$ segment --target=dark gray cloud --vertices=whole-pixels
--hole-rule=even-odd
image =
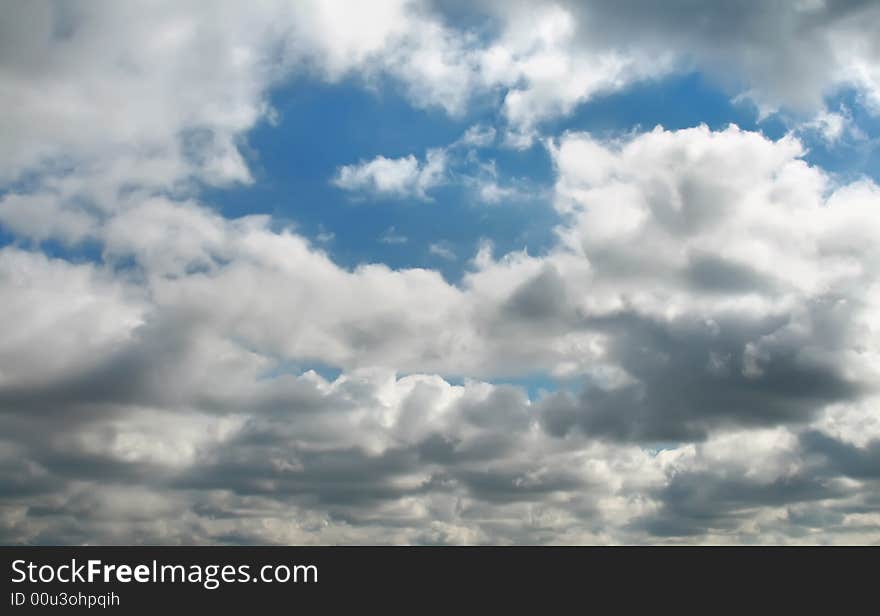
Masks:
[[[704,292],[735,294],[752,293],[764,294],[773,291],[775,286],[774,281],[753,268],[749,266],[729,261],[715,255],[697,255],[691,256],[686,272],[687,281],[696,288]]]
[[[555,324],[569,316],[570,306],[567,298],[565,281],[553,266],[549,265],[531,279],[524,282],[514,291],[502,308],[506,316],[538,325]]]
[[[787,325],[785,317],[774,317],[750,321],[734,316],[720,317],[709,326],[686,319],[682,321],[661,322],[629,312],[595,321],[591,325],[610,336],[608,356],[631,377],[631,382],[612,388],[588,381],[577,397],[561,392],[543,401],[541,411],[543,425],[552,434],[561,436],[576,428],[591,436],[643,441],[688,441],[705,438],[712,428],[739,426],[767,426],[806,423],[828,403],[859,400],[865,386],[849,380],[838,365],[801,358],[800,351],[804,340],[794,339],[774,346],[762,358],[759,372],[749,374],[747,353],[748,343],[773,334]]]
[[[634,529],[644,530],[654,536],[667,537],[692,537],[715,533],[722,535],[736,532],[743,522],[754,516],[756,510],[772,507],[789,506],[846,496],[849,492],[811,475],[787,477],[766,483],[760,483],[739,477],[725,477],[710,473],[689,473],[676,476],[657,496],[663,506],[658,512],[645,517],[634,524]],[[802,525],[806,520],[798,520]]]
[[[875,480],[880,479],[880,440],[872,440],[862,447],[849,443],[843,442],[827,434],[814,430],[809,430],[801,434],[800,439],[804,450],[809,454],[821,456],[826,463],[826,472],[832,476],[843,476],[863,480]]]

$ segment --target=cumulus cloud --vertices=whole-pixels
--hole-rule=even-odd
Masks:
[[[437,242],[429,245],[429,253],[446,260],[453,261],[457,258],[455,253],[449,245],[445,242]]]
[[[403,244],[409,241],[406,236],[399,234],[394,226],[390,226],[379,238],[379,242],[386,244]]]
[[[497,132],[493,127],[477,124],[470,127],[457,139],[443,146],[428,149],[422,162],[413,155],[392,159],[380,155],[371,160],[340,166],[332,180],[333,185],[352,194],[355,199],[372,198],[412,198],[428,201],[432,199],[428,193],[431,189],[448,184],[455,184],[467,187],[471,190],[477,201],[490,204],[524,199],[526,191],[512,182],[502,186],[494,160],[482,161],[479,152],[496,142]]]
[[[340,188],[359,194],[372,194],[378,196],[389,196],[399,198],[412,197],[424,200],[428,198],[427,191],[443,183],[446,164],[446,155],[444,150],[436,149],[427,151],[424,161],[419,161],[412,155],[403,158],[389,159],[381,155],[371,160],[351,165],[342,166],[333,180],[334,184]]]
[[[236,146],[237,134],[253,125],[266,109],[261,92],[271,72],[260,56],[261,40],[271,35],[272,23],[264,11],[241,16],[231,4],[219,4],[208,14],[187,3],[163,3],[149,7],[108,2],[59,4],[40,2],[16,2],[7,8],[3,27],[3,98],[11,102],[3,120],[4,144],[0,153],[3,177],[7,179],[41,161],[54,161],[62,167],[83,167],[99,174],[125,173],[125,181],[150,183],[172,181],[193,173],[214,184],[251,179]]]

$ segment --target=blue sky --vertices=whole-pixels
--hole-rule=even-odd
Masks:
[[[393,267],[427,267],[439,269],[451,280],[457,281],[482,239],[491,238],[500,251],[522,250],[541,252],[552,242],[552,229],[558,220],[550,203],[533,199],[500,207],[478,203],[462,186],[450,185],[432,191],[429,203],[417,199],[373,198],[360,201],[330,183],[338,167],[382,155],[391,158],[423,154],[427,148],[447,146],[474,124],[494,122],[490,111],[451,118],[440,110],[415,109],[392,90],[375,93],[356,83],[322,84],[301,80],[273,92],[271,101],[278,114],[277,124],[262,123],[245,137],[257,180],[253,186],[208,191],[205,198],[229,216],[263,212],[294,223],[301,232],[314,239],[327,232],[335,236],[324,247],[334,259],[348,267],[379,261]],[[523,179],[547,189],[552,183],[551,160],[544,150],[537,146],[523,152],[492,148],[480,153],[487,160],[496,160],[500,174]],[[458,257],[453,261],[429,254],[428,247],[435,242],[446,242]],[[385,244],[379,239],[391,228],[407,242]]]

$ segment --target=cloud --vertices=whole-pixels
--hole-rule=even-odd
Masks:
[[[335,238],[335,234],[336,233],[324,230],[321,230],[316,236],[316,240],[321,243],[325,243],[332,242]]]
[[[333,181],[336,186],[347,191],[369,194],[375,196],[388,196],[396,198],[415,198],[424,200],[428,199],[427,191],[443,183],[446,164],[446,153],[441,148],[427,151],[424,162],[420,162],[412,155],[403,158],[389,159],[380,155],[371,160],[340,167]]]
[[[272,22],[264,10],[237,16],[235,6],[221,2],[207,15],[191,4],[133,5],[124,7],[112,2],[57,4],[41,1],[15,4],[3,29],[4,96],[14,103],[3,119],[4,145],[0,150],[0,167],[6,180],[44,161],[106,175],[125,169],[126,182],[163,183],[194,174],[211,183],[246,182],[251,178],[236,146],[238,134],[254,125],[267,109],[261,93],[271,73],[260,57],[264,44],[271,44]]]
[[[455,252],[444,242],[437,242],[429,245],[429,253],[449,261],[453,261],[457,259]]]
[[[854,120],[851,111],[846,107],[841,105],[838,111],[823,110],[807,121],[801,123],[795,130],[806,137],[817,137],[823,141],[825,145],[829,147],[863,145],[869,143],[867,135],[860,129]]]
[[[406,236],[398,234],[394,226],[391,226],[380,236],[379,241],[385,244],[401,244],[405,243],[409,240]]]
[[[468,188],[479,202],[493,204],[515,200],[520,201],[542,197],[542,190],[517,177],[502,185],[494,160],[482,161],[479,151],[490,146],[496,141],[496,129],[477,124],[470,127],[457,139],[444,146],[427,149],[423,162],[413,155],[392,159],[380,155],[371,160],[339,167],[332,181],[334,185],[353,194],[353,198],[413,198],[430,201],[429,190],[444,185],[459,185]]]
[[[499,185],[497,172],[494,161],[481,162],[478,151],[491,145],[496,139],[496,132],[494,128],[477,124],[470,127],[457,139],[444,146],[427,149],[423,162],[411,154],[405,157],[390,159],[380,155],[371,160],[339,167],[331,183],[342,189],[354,193],[354,198],[414,198],[427,201],[432,199],[428,193],[431,189],[448,184],[460,184],[472,189],[480,201],[494,204],[502,201],[522,197],[516,188]]]
[[[563,394],[547,404],[547,428],[560,434],[577,426],[589,433],[605,433],[615,437],[669,440],[701,438],[710,425],[802,422],[833,401],[858,399],[870,382],[854,375],[872,373],[878,368],[873,357],[856,351],[859,341],[874,335],[868,300],[857,290],[866,276],[875,279],[872,251],[855,239],[856,253],[844,247],[844,236],[859,237],[855,220],[867,215],[878,192],[875,185],[841,188],[824,197],[830,188],[827,176],[799,160],[800,145],[789,137],[776,142],[732,127],[717,134],[702,128],[671,132],[658,129],[611,149],[582,134],[565,137],[553,151],[560,173],[557,208],[574,216],[574,223],[560,235],[564,244],[590,263],[589,296],[580,300],[580,326],[594,329],[603,341],[603,356],[626,376],[613,386],[593,382],[575,399]],[[869,217],[859,224],[873,225]]]
[[[843,136],[847,126],[848,120],[843,114],[832,112],[822,111],[812,120],[803,125],[803,129],[817,131],[826,142],[833,143],[837,141]]]

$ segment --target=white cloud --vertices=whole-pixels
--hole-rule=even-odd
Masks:
[[[391,225],[379,238],[379,242],[386,244],[403,244],[409,241],[407,237],[398,233],[395,227]]]
[[[444,242],[437,242],[429,245],[429,253],[446,260],[453,261],[457,259],[455,252]]]
[[[811,120],[803,125],[804,129],[817,131],[827,143],[832,143],[839,141],[843,136],[849,121],[842,113],[830,112],[824,110],[819,113]]]
[[[473,148],[483,148],[492,145],[496,138],[496,131],[493,127],[480,125],[474,125],[469,127],[455,145],[460,145]]]
[[[7,325],[0,336],[0,384],[6,387],[19,388],[33,387],[54,380],[61,380],[86,359],[109,354],[119,345],[128,342],[132,330],[142,323],[148,310],[142,290],[114,279],[110,272],[89,264],[76,265],[60,260],[51,260],[41,254],[5,247],[0,252],[0,283],[3,300],[0,304],[0,317]]]
[[[316,240],[321,243],[325,243],[332,242],[335,238],[335,233],[326,231],[322,231],[316,236]]]
[[[853,118],[850,110],[843,105],[836,111],[822,110],[808,120],[796,126],[795,131],[806,138],[821,139],[828,146],[865,145],[869,142],[867,136],[857,125]]]
[[[380,155],[371,160],[340,167],[332,182],[343,190],[380,196],[389,196],[399,198],[407,198],[428,199],[427,191],[443,183],[446,165],[446,152],[442,149],[435,149],[427,151],[424,162],[419,161],[412,155],[402,158],[390,159]]]
[[[17,4],[5,18],[2,32],[4,76],[0,88],[11,105],[1,121],[5,138],[0,153],[0,169],[7,180],[44,161],[103,172],[110,166],[126,165],[132,172],[124,180],[170,182],[193,173],[214,184],[251,180],[236,146],[237,136],[260,119],[266,108],[261,94],[271,76],[263,56],[264,44],[271,44],[272,16],[263,11],[241,13],[233,3],[218,3],[207,13],[194,4],[165,2],[151,5],[106,2],[53,4],[39,1]],[[198,140],[197,158],[188,157],[187,141]],[[142,178],[133,168],[143,165]]]
[[[541,196],[541,191],[533,186],[525,187],[525,180],[516,179],[502,186],[494,159],[483,163],[478,152],[496,141],[496,130],[479,124],[470,127],[456,140],[442,147],[429,148],[422,163],[412,154],[405,157],[390,159],[380,155],[371,160],[339,167],[332,181],[338,187],[353,193],[355,198],[373,197],[414,198],[430,200],[429,190],[442,185],[456,184],[468,187],[479,202],[494,204],[508,200],[534,198]]]

